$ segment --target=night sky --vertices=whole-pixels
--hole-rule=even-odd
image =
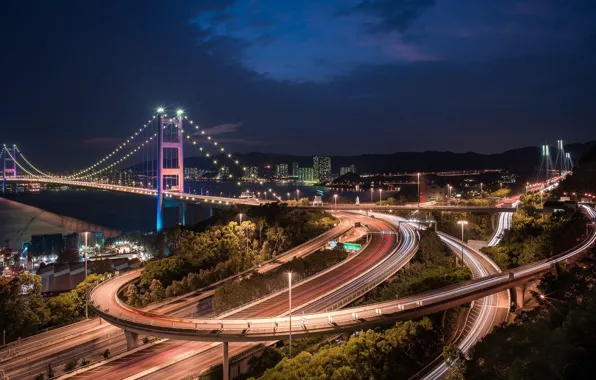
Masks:
[[[23,152],[43,169],[87,166],[115,147],[124,138],[142,126],[160,104],[173,111],[180,106],[205,129],[214,128],[220,140],[233,151],[305,154],[350,154],[435,150],[494,152],[563,139],[569,142],[583,142],[596,138],[596,1],[592,0],[392,0],[202,0],[117,0],[93,1],[3,0],[0,6],[0,110],[2,114],[0,142],[19,144]]]

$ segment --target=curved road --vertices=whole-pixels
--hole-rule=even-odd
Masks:
[[[433,291],[384,303],[324,313],[307,314],[300,316],[293,316],[291,320],[293,337],[301,337],[316,334],[327,334],[364,328],[395,321],[414,318],[426,314],[450,308],[513,287],[549,270],[552,264],[566,260],[584,251],[596,241],[596,230],[592,227],[586,239],[576,247],[552,258],[504,272],[495,274]],[[95,289],[91,296],[96,305],[105,302],[116,309],[106,313],[105,307],[97,306],[98,312],[110,322],[135,332],[177,339],[207,341],[262,341],[283,339],[289,336],[290,319],[286,317],[273,317],[275,306],[256,316],[243,314],[244,318],[199,319],[187,318],[170,318],[141,314],[118,301],[115,294],[123,282],[119,280],[106,282]],[[312,290],[305,294],[299,296],[304,300],[313,297]],[[584,206],[588,210],[594,211]]]
[[[365,272],[380,267],[379,263],[397,255],[412,255],[417,249],[417,241],[413,246],[410,239],[403,239],[396,248],[396,234],[381,234],[377,232],[392,228],[383,222],[372,219],[360,217],[368,223],[371,230],[378,233],[372,235],[371,242],[368,247],[359,254],[350,259],[349,265],[338,265],[322,275],[293,286],[293,298],[294,311],[298,310],[301,306],[297,300],[304,300],[303,306],[318,297],[319,306],[323,308],[324,299],[353,281],[357,280],[360,272]],[[157,345],[155,349],[143,350],[115,363],[109,363],[94,370],[86,372],[75,377],[79,378],[104,377],[121,378],[138,373],[148,373],[165,365],[174,365],[179,362],[182,368],[197,373],[197,367],[183,364],[186,356],[193,356],[193,360],[197,360],[214,355],[216,362],[221,360],[221,351],[217,350],[216,354],[210,351],[215,347],[211,344],[195,342],[166,341]],[[273,316],[287,314],[287,293],[283,295],[276,295],[257,303],[262,305],[263,313]],[[151,315],[155,325],[162,322],[157,322],[153,315],[144,313],[139,316],[139,311],[133,309],[130,315],[127,310],[127,316],[139,319]],[[245,308],[239,309],[237,313],[262,313],[253,305],[249,305]],[[104,283],[106,285],[116,281],[121,284],[133,278],[131,273],[128,277],[123,277]],[[239,352],[249,346],[245,345],[236,346],[232,345],[229,353]],[[158,316],[160,320],[168,318],[164,316]],[[180,372],[171,378],[179,378]],[[115,290],[120,286],[117,285],[110,289]],[[185,352],[185,356],[181,357],[181,352]],[[117,299],[111,299],[117,304]],[[94,297],[95,291],[90,297]]]

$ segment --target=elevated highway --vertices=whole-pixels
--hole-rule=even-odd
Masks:
[[[286,339],[290,334],[294,337],[329,334],[365,328],[414,318],[450,308],[508,289],[525,282],[549,270],[552,265],[568,260],[583,252],[596,241],[596,231],[592,225],[586,238],[575,248],[548,259],[514,269],[458,284],[433,291],[378,304],[321,313],[315,313],[289,317],[271,317],[258,314],[250,318],[217,318],[213,319],[171,318],[143,313],[128,306],[117,299],[116,295],[119,288],[130,279],[124,278],[112,280],[97,287],[91,294],[91,300],[98,313],[109,322],[122,328],[131,333],[137,333],[173,339],[222,342],[263,341]],[[592,216],[595,211],[585,206],[584,207]]]
[[[373,234],[368,247],[348,261],[334,267],[322,274],[293,285],[293,312],[298,313],[303,305],[309,304],[321,311],[337,301],[331,298],[333,293],[338,292],[353,281],[358,281],[358,274],[368,271],[369,275],[359,277],[362,286],[369,286],[369,281],[374,280],[376,275],[388,275],[379,270],[384,266],[379,264],[396,256],[411,257],[417,249],[417,236],[413,229],[408,229],[409,239],[396,240],[396,234]],[[188,360],[213,360],[213,354],[217,358],[216,362],[221,360],[221,346],[202,342],[186,342],[167,340],[153,347],[133,353],[131,357],[103,365],[93,370],[79,374],[75,378],[92,378],[101,377],[124,378],[132,374],[141,373],[147,374],[160,370],[165,366],[179,370],[172,378],[181,378],[184,371],[197,371],[196,365],[188,363]],[[238,313],[259,315],[282,316],[288,313],[287,291],[284,295],[275,294],[237,309]],[[370,229],[374,232],[392,229],[384,222],[373,219],[366,219]],[[231,344],[230,353],[241,352],[255,343],[240,345]],[[127,339],[136,341],[136,336],[131,336],[134,332],[126,330]],[[125,281],[132,280],[123,278],[112,281]],[[211,351],[218,346],[217,355]],[[184,357],[178,356],[181,352],[185,352]],[[261,304],[260,308],[255,308],[255,304]],[[139,311],[132,309],[135,314]],[[312,302],[315,298],[316,305]]]
[[[0,348],[0,366],[11,379],[28,379],[47,369],[47,365],[51,364],[57,371],[59,366],[73,359],[79,359],[83,357],[93,359],[101,357],[102,350],[109,349],[115,355],[126,350],[126,341],[121,329],[106,323],[101,324],[98,317],[52,330],[14,342]],[[212,296],[214,288],[225,281],[245,276],[254,270],[263,273],[272,270],[296,257],[303,257],[325,246],[329,240],[336,239],[351,229],[355,221],[359,221],[363,218],[347,213],[334,213],[339,221],[338,225],[313,239],[285,252],[263,263],[257,268],[227,278],[197,291],[177,297],[172,298],[162,303],[152,305],[142,310],[167,315],[192,315],[200,300]]]

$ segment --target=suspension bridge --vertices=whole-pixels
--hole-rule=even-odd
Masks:
[[[2,192],[6,191],[6,182],[34,182],[92,188],[156,197],[156,231],[163,229],[163,208],[177,207],[179,211],[179,221],[183,226],[186,222],[186,204],[197,204],[208,207],[210,211],[235,207],[251,207],[282,200],[272,192],[273,200],[237,197],[227,197],[191,193],[184,180],[184,146],[191,146],[211,164],[219,179],[237,182],[239,186],[245,181],[259,181],[257,177],[205,130],[185,115],[183,110],[178,110],[170,117],[163,108],[159,108],[142,127],[135,131],[112,151],[90,166],[65,174],[44,172],[31,162],[16,145],[3,145],[0,155],[3,163]],[[574,166],[569,153],[565,153],[562,139],[558,140],[556,162],[552,162],[548,145],[542,145],[542,154],[537,177],[533,184],[527,184],[526,191],[541,191],[558,182]],[[375,211],[402,210],[501,212],[512,212],[512,208],[419,205],[339,204],[328,203],[314,206],[298,204],[293,207],[326,209]]]

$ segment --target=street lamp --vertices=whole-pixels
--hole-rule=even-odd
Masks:
[[[382,202],[382,189],[379,189],[380,198],[380,202]]]
[[[483,189],[482,191],[483,184],[481,181],[480,186],[480,191],[481,195],[482,193]]]
[[[417,173],[417,180],[418,196],[418,208],[420,208],[420,173]]]
[[[461,247],[461,260],[462,268],[464,265],[464,226],[468,224],[468,221],[464,220],[460,220],[460,221],[456,222],[462,226],[462,230]]]
[[[292,293],[292,272],[288,272],[289,292],[289,356],[291,359],[292,351],[292,299],[291,301]]]
[[[337,199],[338,195],[336,194],[334,194],[335,209],[337,212]]]
[[[240,225],[242,224],[242,218],[243,214],[241,213],[239,213],[239,217]]]
[[[371,204],[375,203],[374,202],[374,189],[372,186],[370,190],[371,196]]]
[[[85,281],[87,278],[88,266],[87,259],[88,239],[88,234],[91,233],[87,231],[83,232],[83,233],[85,237],[84,258],[84,265],[85,277],[84,275]],[[88,318],[88,300],[86,296],[85,301],[85,316],[87,320]]]
[[[298,189],[296,189],[297,197],[297,202],[300,198],[300,194],[299,196],[300,190]]]

